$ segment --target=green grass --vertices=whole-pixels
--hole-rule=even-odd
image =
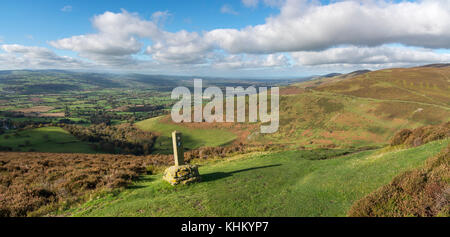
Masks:
[[[43,128],[29,129],[15,133],[8,133],[0,136],[0,145],[10,147],[17,151],[30,151],[31,148],[34,151],[41,152],[64,153],[95,153],[95,151],[90,147],[88,143],[80,141],[69,133],[61,128],[57,127],[41,127]]]
[[[135,124],[140,128],[146,131],[151,131],[160,133],[161,135],[157,140],[155,144],[155,150],[159,153],[168,153],[172,152],[171,133],[176,130],[183,133],[184,147],[188,149],[195,149],[201,147],[213,147],[225,145],[230,143],[236,139],[236,135],[231,132],[227,131],[223,129],[196,129],[184,127],[180,125],[174,124],[170,124],[161,122],[162,117],[148,119]]]
[[[345,216],[352,203],[391,181],[393,177],[402,172],[422,165],[426,159],[436,154],[449,143],[449,139],[442,141],[437,141],[415,148],[404,150],[390,150],[366,151],[345,156],[321,160],[314,159],[314,153],[307,151],[290,151],[268,154],[249,156],[245,158],[228,160],[203,166],[199,169],[204,182],[185,186],[173,187],[163,181],[160,175],[147,176],[133,186],[121,193],[107,194],[90,201],[66,213],[75,216]]]

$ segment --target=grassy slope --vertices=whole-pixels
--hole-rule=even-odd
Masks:
[[[450,216],[449,194],[450,172],[450,146],[447,146],[444,150],[434,157],[427,159],[425,165],[419,168],[402,173],[394,178],[389,184],[382,187],[354,203],[348,214],[351,216],[388,216],[392,217],[413,216],[427,217],[434,216]]]
[[[157,132],[162,135],[158,138],[155,144],[155,149],[159,152],[163,153],[172,152],[171,133],[176,130],[183,133],[184,145],[185,148],[192,149],[209,146],[210,147],[225,145],[233,141],[237,137],[234,134],[225,130],[215,129],[195,129],[184,127],[180,125],[161,122],[162,117],[156,117],[158,118],[153,118],[136,123],[137,126],[143,130]]]
[[[148,176],[133,187],[116,195],[110,194],[91,201],[70,212],[74,216],[345,216],[352,203],[378,188],[390,182],[393,177],[401,172],[420,166],[427,158],[436,154],[450,142],[448,140],[432,142],[422,146],[406,150],[386,151],[368,151],[327,160],[314,160],[314,153],[309,151],[290,151],[278,153],[249,156],[245,158],[225,161],[203,166],[199,169],[204,181],[200,183],[182,187],[173,187],[162,181],[160,175]]]
[[[237,129],[249,133],[238,136],[243,142],[292,144],[296,146],[315,147],[327,146],[332,147],[340,147],[384,145],[389,138],[397,131],[404,128],[414,128],[425,125],[439,124],[450,120],[450,97],[448,92],[450,84],[450,67],[445,68],[423,68],[389,69],[371,72],[358,75],[346,75],[295,84],[281,90],[280,109],[280,124],[279,131],[273,134],[259,134],[259,125],[251,127],[246,124],[241,124],[243,128]],[[238,130],[226,124],[215,123],[216,127],[230,131]],[[161,126],[165,128],[165,124],[152,124],[153,127]],[[187,125],[181,124],[177,126],[187,129]]]
[[[18,132],[18,137],[12,133],[8,133],[0,136],[0,146],[7,146],[13,148],[14,150],[27,151],[33,149],[38,152],[67,153],[95,153],[95,151],[90,147],[88,143],[80,141],[69,133],[61,128],[57,127],[41,127],[43,128],[30,129]],[[19,147],[19,145],[25,145],[27,140],[30,142],[30,146]],[[43,136],[48,135],[48,140]],[[9,135],[8,139],[4,138]]]
[[[398,130],[404,128],[414,128],[432,123],[441,123],[447,121],[450,117],[450,108],[447,109],[430,105],[417,104],[410,102],[388,102],[370,98],[364,98],[319,91],[310,91],[292,95],[282,96],[280,102],[281,109],[280,114],[280,127],[278,132],[273,134],[260,135],[254,140],[263,143],[271,142],[280,143],[294,143],[305,146],[314,146],[332,145],[340,147],[344,146],[361,146],[385,144],[388,139]]]
[[[280,103],[280,129],[278,133],[258,137],[261,142],[295,143],[307,146],[323,145],[352,146],[383,144],[398,130],[404,128],[413,128],[425,125],[442,123],[448,121],[450,117],[450,96],[448,92],[450,88],[450,67],[438,68],[420,68],[392,69],[381,70],[357,75],[346,75],[309,81],[290,86],[292,92],[295,87],[299,92],[282,95]]]

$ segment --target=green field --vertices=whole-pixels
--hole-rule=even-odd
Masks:
[[[161,134],[158,138],[155,144],[154,149],[159,153],[168,153],[172,152],[171,133],[176,130],[183,133],[184,145],[185,149],[195,149],[201,147],[213,147],[225,145],[230,143],[236,139],[236,135],[228,131],[220,129],[193,129],[181,126],[181,125],[165,123],[160,121],[163,117],[156,117],[136,123],[138,127],[146,131],[157,132]]]
[[[61,128],[57,127],[41,127],[43,128],[29,129],[19,132],[0,135],[0,145],[4,147],[10,147],[14,149],[14,151],[32,151],[41,152],[64,153],[95,153],[96,151],[91,148],[88,143],[80,141],[69,133]]]
[[[345,216],[352,203],[391,181],[393,177],[402,172],[421,166],[426,159],[436,154],[449,143],[450,139],[430,143],[416,148],[367,151],[318,161],[315,153],[307,150],[301,151],[290,151],[267,154],[252,155],[204,165],[199,169],[204,182],[174,188],[161,179],[161,175],[146,176],[139,182],[120,193],[103,195],[63,214],[78,216]]]

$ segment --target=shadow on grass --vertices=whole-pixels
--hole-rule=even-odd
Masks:
[[[136,181],[139,182],[132,185],[125,187],[128,189],[139,189],[147,187],[149,185],[143,185],[139,183],[144,182],[151,182],[157,179],[151,177],[145,176],[141,177]]]
[[[281,166],[281,164],[275,164],[273,165],[261,166],[238,170],[230,172],[217,172],[201,175],[202,181],[203,182],[208,182],[213,181],[224,178],[232,176],[232,175],[237,173],[249,171],[259,169],[274,167]]]

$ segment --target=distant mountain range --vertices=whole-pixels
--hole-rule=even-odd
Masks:
[[[131,73],[127,74],[109,73],[83,72],[60,70],[8,70],[0,71],[0,93],[21,93],[25,94],[40,93],[56,93],[71,90],[90,90],[112,88],[138,88],[153,89],[163,91],[168,91],[178,86],[192,87],[192,80],[195,78],[202,78],[205,86],[217,86],[223,88],[227,86],[241,86],[245,87],[252,86],[280,86],[307,81],[314,81],[319,85],[323,79],[327,82],[338,81],[362,75],[372,71],[367,70],[359,70],[344,74],[340,73],[331,73],[324,75],[284,79],[268,79],[246,78],[238,79],[234,78],[212,77],[181,76],[163,75],[154,75]],[[418,67],[416,68],[442,68],[449,67],[450,64],[431,64]]]

